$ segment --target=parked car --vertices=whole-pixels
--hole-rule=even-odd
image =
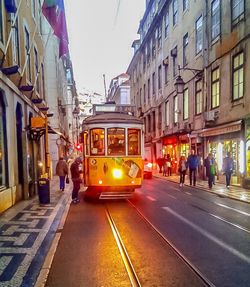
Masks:
[[[151,179],[152,177],[152,169],[153,165],[152,163],[147,161],[146,159],[144,162],[144,179]]]

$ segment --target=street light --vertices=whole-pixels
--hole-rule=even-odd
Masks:
[[[193,72],[195,76],[196,77],[197,77],[201,78],[202,76],[203,70],[195,69],[186,67],[182,67],[182,69],[179,64],[178,66],[179,74],[176,79],[174,84],[177,94],[183,94],[184,90],[185,82],[184,83],[183,79],[180,74],[180,70],[188,70]]]
[[[174,84],[177,94],[182,94],[184,90],[184,87],[185,83],[180,75],[178,75],[178,77],[176,79]]]
[[[79,111],[80,113],[79,107],[75,107],[72,113],[73,113],[73,117],[75,118],[76,122],[76,139],[77,145],[79,143],[78,134],[78,119]]]

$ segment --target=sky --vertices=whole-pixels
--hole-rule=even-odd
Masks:
[[[143,16],[146,0],[100,0],[96,1],[90,0],[65,0],[66,19],[68,28],[70,56],[73,64],[73,71],[78,93],[85,91],[96,92],[105,95],[103,74],[105,77],[107,91],[109,86],[111,79],[126,71],[133,55],[133,49],[131,46],[134,40],[139,38],[137,32],[139,27],[139,23]]]

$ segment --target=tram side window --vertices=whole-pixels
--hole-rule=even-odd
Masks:
[[[109,128],[108,131],[108,155],[125,155],[125,129],[123,128]]]
[[[85,155],[89,155],[89,140],[88,133],[86,132],[84,132],[84,149]]]
[[[91,132],[91,155],[104,155],[105,153],[105,144],[104,140],[105,138],[104,129],[92,129]]]
[[[128,129],[128,155],[140,155],[141,153],[141,131],[138,129]]]

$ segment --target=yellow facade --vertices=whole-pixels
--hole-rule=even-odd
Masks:
[[[0,56],[3,62],[1,67],[10,67],[15,65],[19,66],[18,72],[10,76],[11,81],[18,87],[29,85],[30,86],[36,86],[34,93],[44,99],[42,81],[41,64],[43,61],[45,48],[43,43],[42,34],[43,25],[42,24],[44,20],[41,16],[41,8],[39,5],[39,1],[28,1],[20,0],[17,4],[17,13],[7,13],[3,1],[2,5],[3,9],[2,11],[3,23],[3,40],[0,46]]]
[[[0,69],[0,118],[2,125],[0,125],[0,154],[2,154],[0,165],[0,212],[2,212],[21,200],[30,198],[36,194],[34,182],[36,181],[37,167],[37,160],[41,160],[41,153],[39,144],[32,141],[27,132],[27,127],[30,123],[30,117],[38,115],[38,110],[30,99],[38,98],[45,99],[44,78],[43,64],[46,46],[43,37],[43,27],[45,19],[41,14],[41,6],[42,1],[21,0],[15,1],[17,10],[15,13],[9,13],[6,8],[5,1],[0,0]]]

